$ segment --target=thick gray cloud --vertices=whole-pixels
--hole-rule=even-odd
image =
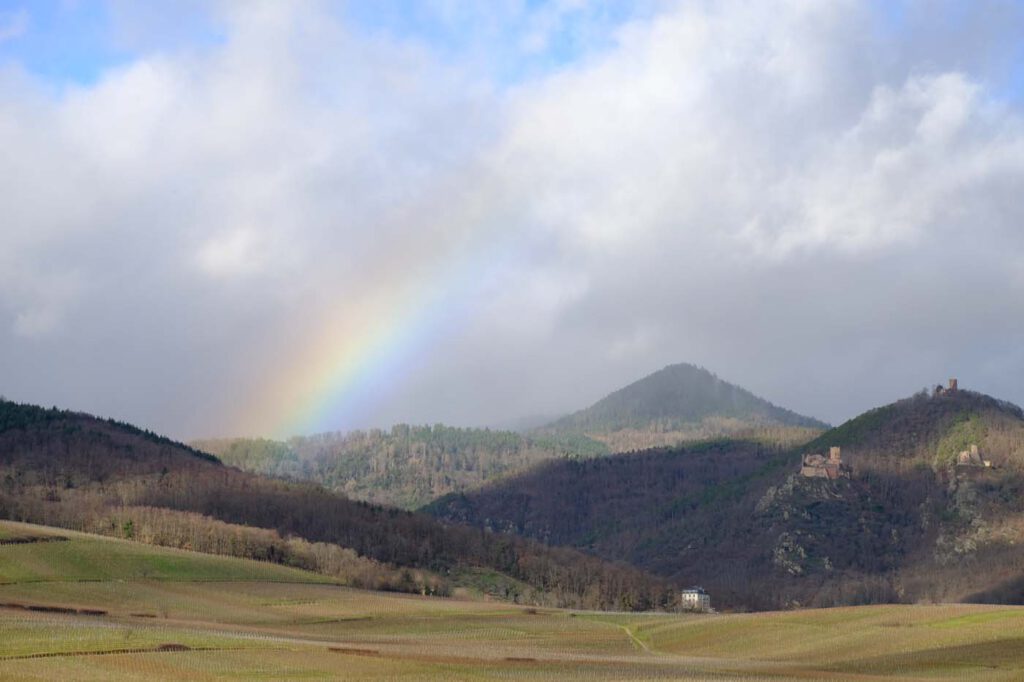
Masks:
[[[490,78],[478,45],[461,61],[431,43],[356,29],[314,4],[227,5],[224,43],[150,52],[89,85],[53,90],[15,64],[0,67],[0,200],[0,391],[11,398],[98,411],[181,437],[383,425],[400,420],[482,424],[572,409],[669,362],[693,361],[793,409],[834,421],[956,374],[966,386],[1024,403],[1019,377],[1024,369],[1024,213],[1017,195],[1024,184],[1024,127],[1015,54],[1023,36],[1021,12],[1011,3],[909,4],[892,13],[860,3],[736,3],[661,6],[565,63],[513,81]],[[565,2],[531,18],[515,49],[537,51],[580,8]]]

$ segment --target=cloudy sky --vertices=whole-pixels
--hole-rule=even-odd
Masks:
[[[695,362],[784,406],[833,422],[956,375],[963,385],[1024,404],[1024,2],[908,2],[591,2],[579,0],[153,3],[0,0],[0,392],[8,398],[119,417],[178,438],[235,434],[281,435],[412,421],[479,425],[571,410],[670,362]]]

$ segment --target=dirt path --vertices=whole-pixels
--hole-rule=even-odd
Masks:
[[[650,653],[650,649],[648,645],[636,636],[627,625],[620,626],[634,644],[646,653]]]

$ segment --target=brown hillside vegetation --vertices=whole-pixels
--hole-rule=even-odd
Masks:
[[[0,406],[0,517],[86,530],[315,568],[354,584],[420,591],[446,591],[452,587],[447,576],[478,568],[509,576],[498,588],[505,597],[538,603],[598,608],[644,609],[670,605],[674,593],[668,584],[625,565],[617,566],[569,549],[560,549],[466,528],[450,528],[426,516],[352,501],[316,486],[273,480],[224,466],[213,457],[133,428],[79,414],[2,402]]]
[[[1024,602],[1024,418],[1018,407],[967,390],[940,396],[922,394],[870,412],[827,432],[803,448],[788,449],[730,440],[582,462],[554,463],[471,494],[444,497],[427,508],[439,517],[586,549],[608,559],[620,559],[680,582],[704,584],[720,602],[734,607],[773,608],[786,606],[965,600]],[[835,481],[798,476],[802,453],[823,451],[839,445],[853,475]],[[993,467],[957,467],[957,455],[974,444]]]

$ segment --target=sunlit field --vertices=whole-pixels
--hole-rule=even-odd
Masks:
[[[283,567],[167,549],[21,524],[1,523],[0,532],[0,672],[2,679],[152,680],[157,679],[795,679],[960,679],[1013,680],[1024,677],[1024,608],[976,606],[884,606],[754,614],[627,614],[538,609],[498,602],[458,600],[361,591],[326,583],[321,576]]]

